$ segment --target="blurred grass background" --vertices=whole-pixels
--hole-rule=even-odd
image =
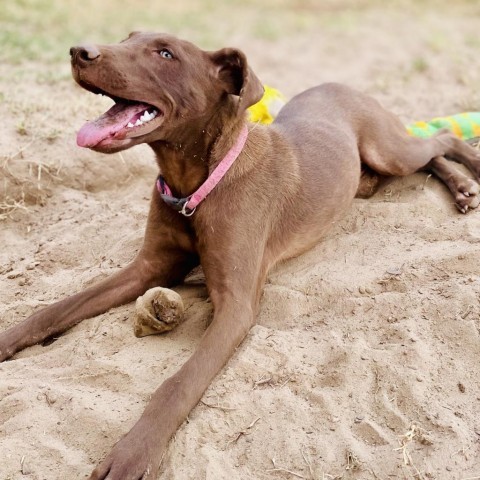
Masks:
[[[380,0],[261,0],[225,1],[203,0],[177,0],[173,2],[142,0],[129,0],[121,2],[117,0],[85,0],[81,2],[73,0],[0,0],[0,62],[15,64],[27,61],[56,62],[64,60],[68,55],[69,46],[84,40],[94,39],[100,43],[119,41],[131,30],[143,30],[164,31],[186,37],[206,48],[217,48],[228,40],[246,37],[274,42],[281,37],[307,33],[315,29],[323,29],[334,34],[347,31],[362,23],[363,16],[373,9],[381,9],[387,12],[397,11],[411,14],[413,19],[433,9],[463,10],[466,14],[478,15],[480,11],[480,2],[476,0],[415,0],[392,0],[387,2]]]

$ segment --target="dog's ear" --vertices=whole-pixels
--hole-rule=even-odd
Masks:
[[[256,103],[262,98],[264,91],[263,85],[248,65],[246,57],[244,53],[238,49],[226,48],[210,54],[215,67],[216,76],[225,92],[239,97],[238,108],[238,112],[244,112],[247,108]]]

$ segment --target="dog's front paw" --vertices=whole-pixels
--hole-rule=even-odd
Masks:
[[[147,433],[149,429],[142,430],[135,427],[116,444],[111,452],[106,458],[92,473],[88,480],[153,480],[157,478],[157,474],[161,461],[163,449],[156,442],[155,438]]]

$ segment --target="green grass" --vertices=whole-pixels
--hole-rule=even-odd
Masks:
[[[429,64],[426,58],[422,56],[421,56],[414,58],[412,64],[412,68],[413,72],[420,74],[425,73],[429,68]]]

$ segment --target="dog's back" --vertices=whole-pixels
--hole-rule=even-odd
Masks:
[[[265,153],[279,164],[293,162],[298,173],[298,181],[293,192],[290,187],[291,178],[288,173],[293,169],[285,164],[285,174],[276,187],[280,195],[289,195],[293,198],[285,200],[291,207],[282,213],[283,218],[273,235],[289,240],[281,243],[288,245],[281,255],[281,259],[297,255],[309,248],[330,229],[332,225],[342,217],[350,205],[358,189],[361,163],[355,134],[350,127],[344,125],[342,115],[335,111],[335,100],[331,96],[340,86],[333,84],[325,84],[308,90],[296,96],[285,105],[272,125],[266,128],[269,132],[272,139],[270,150]],[[285,159],[285,155],[279,145],[279,137],[288,146],[291,159]]]

